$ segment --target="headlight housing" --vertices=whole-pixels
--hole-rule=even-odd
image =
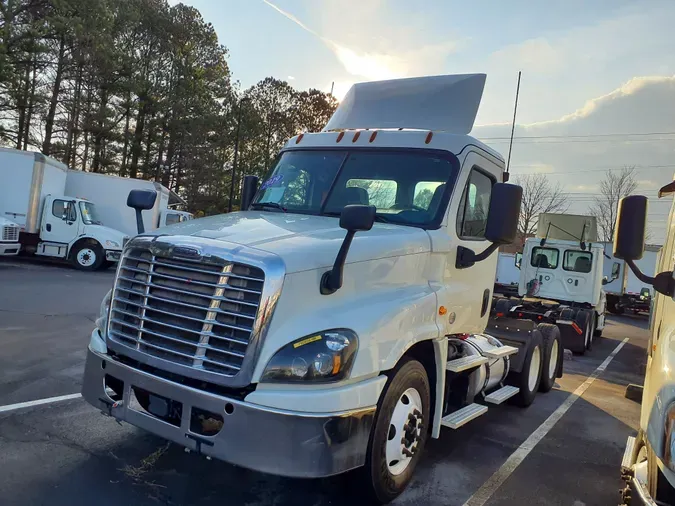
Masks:
[[[110,240],[106,240],[105,242],[105,246],[108,247],[120,248],[120,244],[118,242]]]
[[[100,333],[103,338],[105,339],[107,332],[107,328],[108,316],[110,311],[112,296],[112,290],[109,290],[103,299],[100,306],[99,315],[95,322],[96,326]]]
[[[261,382],[295,383],[307,383],[336,382],[348,377],[352,367],[358,347],[358,337],[353,331],[346,329],[332,329],[309,335],[288,344],[277,351],[267,365],[262,375]]]

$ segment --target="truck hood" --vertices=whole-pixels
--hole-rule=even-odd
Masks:
[[[287,274],[332,266],[346,232],[339,227],[339,219],[334,217],[258,211],[245,211],[192,220],[167,227],[151,235],[173,234],[209,238],[255,248],[276,254],[284,260]],[[347,264],[382,258],[430,252],[430,239],[425,230],[414,227],[376,223],[370,231],[356,233],[347,258]]]
[[[95,225],[85,225],[84,229],[84,233],[96,239],[105,249],[118,250],[122,249],[122,246],[126,235],[120,231],[101,225]],[[118,243],[118,247],[114,246],[110,242]],[[109,244],[106,244],[107,240]]]

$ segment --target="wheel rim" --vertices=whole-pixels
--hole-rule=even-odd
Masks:
[[[80,250],[77,254],[77,260],[80,265],[87,267],[94,265],[96,261],[96,254],[91,248],[85,248]]]
[[[551,350],[549,363],[548,365],[548,369],[549,378],[553,379],[555,376],[557,367],[559,348],[558,341],[554,340]]]
[[[423,417],[421,396],[415,388],[408,388],[400,397],[394,409],[389,425],[385,454],[389,471],[393,475],[399,475],[406,470],[418,448],[418,444],[422,429]]]
[[[530,391],[534,391],[539,377],[539,373],[541,362],[541,354],[539,346],[536,346],[533,351],[533,352],[530,364],[528,382],[528,387]]]

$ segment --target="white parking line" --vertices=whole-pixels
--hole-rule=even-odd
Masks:
[[[590,376],[533,432],[489,479],[466,501],[463,506],[483,506],[492,496],[495,492],[517,468],[534,448],[548,433],[576,401],[605,369],[629,339],[625,338]]]
[[[0,406],[0,413],[12,411],[24,408],[40,405],[53,403],[68,400],[79,398],[82,396],[79,392],[75,394],[71,394],[48,398],[30,401],[14,404],[4,406]]]

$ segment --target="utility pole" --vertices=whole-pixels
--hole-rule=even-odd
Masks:
[[[235,138],[234,153],[232,169],[230,193],[228,205],[228,212],[232,212],[232,207],[234,195],[234,190],[238,158],[239,144],[242,111],[244,104],[250,100],[245,97],[240,99],[238,108],[236,134]]]

